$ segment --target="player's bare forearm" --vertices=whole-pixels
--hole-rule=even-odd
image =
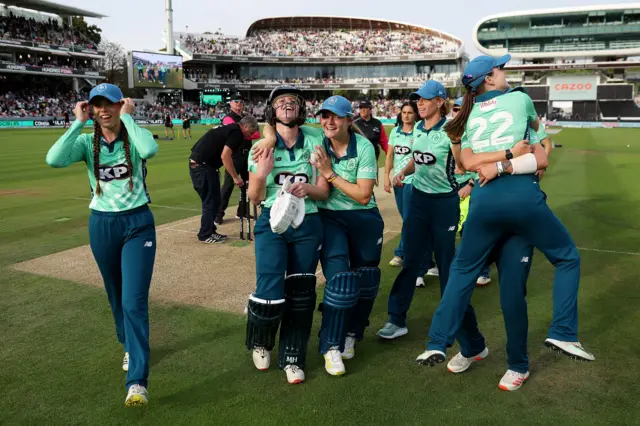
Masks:
[[[472,149],[466,148],[461,151],[461,155],[462,165],[465,170],[472,171],[478,171],[482,166],[486,164],[495,163],[501,161],[506,160],[505,152],[504,150],[500,151],[484,153],[473,153]]]
[[[385,162],[384,173],[384,177],[386,183],[390,178],[389,177],[391,171],[393,167],[394,155],[393,149],[390,149],[386,156]]]
[[[328,183],[324,177],[319,176],[315,185],[310,184],[307,193],[312,200],[319,201],[327,200],[329,196],[330,188]]]
[[[547,137],[541,141],[541,143],[544,147],[545,152],[547,156],[548,157],[549,157],[552,150],[552,144],[550,138]]]
[[[367,205],[371,199],[373,192],[373,187],[375,183],[375,179],[358,179],[356,184],[352,183],[338,176],[333,182],[334,187],[339,189],[355,201],[363,205]]]
[[[409,176],[415,173],[415,163],[413,159],[412,158],[405,168],[403,170],[404,177]]]
[[[250,172],[249,175],[249,186],[247,191],[247,195],[251,203],[257,206],[266,198],[266,179],[260,177],[254,173]]]

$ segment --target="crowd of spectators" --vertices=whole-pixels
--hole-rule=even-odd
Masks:
[[[57,91],[45,90],[47,89],[27,90],[17,88],[0,94],[0,117],[36,117],[49,116],[62,117],[67,113],[72,113],[73,109],[78,101],[82,99],[86,99],[86,95],[78,95],[73,90]]]
[[[375,83],[400,82],[423,82],[431,78],[443,81],[453,78],[450,75],[442,73],[422,74],[413,76],[401,77],[380,77],[358,78],[345,79],[341,77],[336,78],[332,76],[317,78],[310,77],[306,78],[291,78],[279,79],[263,78],[239,77],[233,74],[223,75],[216,75],[208,74],[203,70],[185,70],[185,77],[195,82],[213,83],[225,83],[244,84],[249,83],[272,84],[348,84]]]
[[[298,56],[313,57],[336,56],[376,56],[456,52],[459,48],[458,44],[424,33],[405,31],[373,30],[310,30],[298,29],[296,30],[259,30],[249,37],[240,38],[215,34],[200,35],[180,34],[179,39],[183,45],[194,53],[225,55],[258,56]]]
[[[0,39],[23,41],[29,41],[37,43],[50,44],[65,46],[75,45],[91,49],[98,49],[93,43],[76,28],[69,27],[66,23],[62,23],[55,19],[50,18],[46,21],[39,21],[33,18],[28,18],[14,14],[11,12],[6,16],[0,15]]]

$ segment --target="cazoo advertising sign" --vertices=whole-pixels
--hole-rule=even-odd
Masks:
[[[549,101],[595,101],[597,97],[598,76],[552,76],[548,78],[549,86]]]

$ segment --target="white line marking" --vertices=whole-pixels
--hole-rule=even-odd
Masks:
[[[632,252],[626,252],[609,250],[601,249],[590,248],[578,247],[579,250],[591,251],[615,254],[619,254],[636,256],[640,256],[640,253]]]
[[[155,207],[171,209],[177,210],[190,211],[194,212],[201,213],[201,209],[194,209],[181,207],[161,205],[153,203],[150,203],[149,206],[151,207]],[[90,202],[91,200],[90,198],[74,197],[64,197],[64,199],[69,199],[73,200],[86,201]]]

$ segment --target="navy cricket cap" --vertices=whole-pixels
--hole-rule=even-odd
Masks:
[[[351,103],[345,98],[341,96],[335,95],[325,100],[322,105],[320,109],[315,115],[318,115],[325,111],[328,111],[333,113],[339,117],[349,117],[353,116],[353,111]]]
[[[240,101],[244,102],[245,100],[245,99],[238,91],[230,96],[230,101]]]
[[[103,83],[94,87],[90,92],[88,103],[89,101],[90,105],[93,99],[99,97],[103,97],[113,103],[119,103],[124,97],[122,92],[119,87],[112,84],[107,83]]]
[[[498,67],[499,68],[503,67],[511,58],[511,54],[507,54],[498,58],[494,58],[486,55],[482,55],[475,58],[466,65],[463,73],[462,82],[464,86],[470,88],[474,91],[484,82],[486,76],[490,74],[494,68]]]
[[[361,100],[359,103],[359,108],[372,108],[372,103],[368,100]]]
[[[439,82],[435,80],[427,80],[417,91],[410,94],[408,99],[412,101],[417,101],[421,98],[429,100],[438,97],[446,99],[446,90],[444,86]]]

